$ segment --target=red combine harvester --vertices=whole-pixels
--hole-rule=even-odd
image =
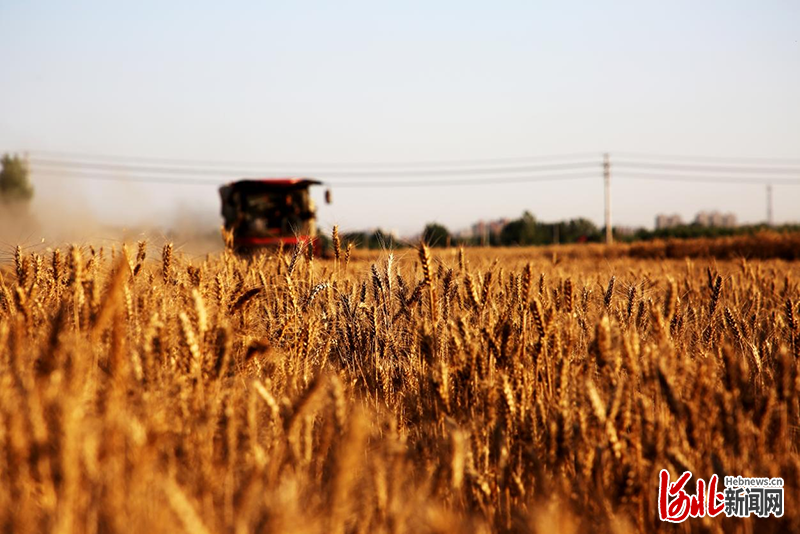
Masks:
[[[300,243],[312,245],[318,255],[320,248],[316,227],[316,210],[308,188],[313,185],[321,185],[321,181],[305,178],[270,178],[268,179],[245,179],[222,186],[219,190],[221,198],[225,229],[232,233],[234,249],[242,252],[251,251],[261,248],[277,248],[282,245],[294,246]],[[325,198],[329,203],[329,193]]]

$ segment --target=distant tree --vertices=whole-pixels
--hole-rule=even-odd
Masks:
[[[599,241],[601,236],[600,231],[594,223],[584,218],[573,219],[567,222],[563,231],[561,240],[565,243],[587,241]]]
[[[33,197],[33,188],[29,181],[29,172],[26,162],[17,155],[4,154],[0,160],[1,167],[0,172],[0,200],[9,203],[26,203]]]
[[[504,226],[500,233],[500,243],[503,245],[528,245],[537,243],[537,222],[534,216],[530,212],[525,211],[520,219],[513,220]]]
[[[378,228],[366,236],[367,245],[369,249],[389,250],[398,248],[400,245],[392,234],[393,233],[388,233]]]
[[[376,249],[395,249],[401,247],[401,243],[398,242],[391,233],[387,233],[378,228],[373,231],[369,232],[360,231],[344,233],[341,237],[343,245],[350,243],[355,247],[359,248]]]
[[[581,218],[553,223],[547,223],[539,222],[530,212],[525,211],[521,218],[513,220],[504,226],[498,237],[499,243],[492,242],[492,244],[500,244],[505,246],[516,245],[544,245],[556,242],[563,243],[569,243],[591,241],[600,241],[600,231],[591,221]]]
[[[449,230],[443,225],[436,223],[430,223],[425,226],[422,236],[423,241],[430,246],[439,247],[444,247],[450,245],[451,236]]]
[[[348,243],[352,243],[354,247],[367,247],[368,235],[364,232],[346,232],[341,235],[341,240],[344,247]]]

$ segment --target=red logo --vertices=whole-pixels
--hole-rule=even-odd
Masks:
[[[709,517],[714,517],[722,513],[724,506],[724,494],[717,492],[718,478],[716,474],[712,476],[708,485],[708,500],[706,496],[706,485],[703,479],[697,479],[697,490],[695,495],[688,495],[684,488],[693,474],[689,471],[684,472],[674,483],[670,483],[670,475],[666,469],[661,469],[659,483],[659,518],[663,521],[678,523],[685,521],[690,516],[694,518],[703,517],[707,513]]]

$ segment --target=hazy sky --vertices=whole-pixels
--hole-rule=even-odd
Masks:
[[[506,158],[582,152],[636,152],[714,156],[800,158],[800,5],[797,1],[615,2],[298,2],[44,2],[0,1],[0,150],[47,150],[208,161],[385,162]],[[334,205],[320,209],[320,222],[350,229],[379,226],[409,234],[433,219],[457,229],[479,218],[518,216],[525,208],[544,221],[583,216],[603,224],[602,178],[598,170],[596,179],[556,183],[413,189],[334,189]],[[217,225],[219,207],[215,186],[168,186],[34,178],[40,208],[65,200],[110,222],[163,221],[196,217]],[[678,212],[689,220],[700,209],[715,208],[736,213],[742,222],[765,219],[765,186],[672,183],[613,178],[614,223],[652,226],[655,212]],[[800,186],[775,186],[775,217],[778,222],[800,219]]]

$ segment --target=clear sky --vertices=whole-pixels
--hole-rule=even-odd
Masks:
[[[587,152],[636,152],[734,157],[800,158],[800,5],[797,1],[545,2],[276,2],[48,2],[3,0],[0,5],[0,150],[46,150],[207,161],[378,162],[481,159]],[[595,180],[456,188],[334,190],[334,205],[320,209],[321,223],[352,229],[379,226],[410,234],[432,219],[458,230],[476,219],[519,215],[526,209],[545,221],[582,216],[603,224],[602,180],[599,171]],[[107,221],[198,219],[218,225],[218,198],[214,186],[169,186],[34,178],[40,209],[64,200]],[[676,212],[690,220],[699,209],[733,210],[744,223],[765,219],[765,186],[676,183],[613,178],[614,224],[651,226],[656,212]],[[800,186],[775,186],[775,221],[800,220]]]

